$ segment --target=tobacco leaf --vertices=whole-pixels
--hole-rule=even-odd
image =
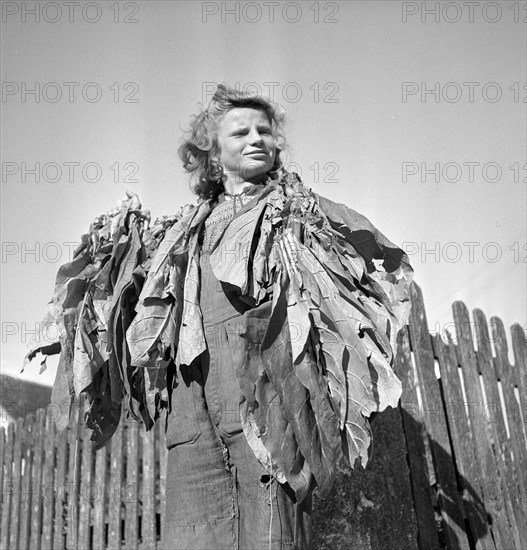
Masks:
[[[50,312],[46,320],[56,324],[61,347],[61,352],[55,385],[52,392],[52,403],[58,406],[60,410],[71,412],[71,407],[76,394],[75,387],[74,356],[76,329],[81,311],[87,286],[86,277],[92,276],[97,267],[90,263],[90,254],[87,236],[83,236],[81,242],[75,253],[73,260],[59,268],[56,280],[54,296],[50,305]],[[69,416],[61,416],[57,427],[66,428]]]
[[[108,363],[106,362],[95,374],[91,383],[85,388],[84,392],[86,396],[87,404],[85,416],[85,424],[87,428],[92,430],[91,440],[95,451],[101,448],[105,445],[115,432],[120,421],[122,408],[121,401],[112,396],[112,386],[108,371]]]
[[[138,307],[137,314],[127,330],[126,337],[131,356],[130,363],[137,367],[152,367],[160,354],[160,343],[162,347],[162,353],[174,345],[175,321],[172,314],[173,306],[173,301],[166,299],[150,298],[146,304],[142,304]]]
[[[198,235],[197,231],[190,246],[188,265],[185,278],[185,283],[183,297],[183,306],[181,314],[181,321],[179,329],[178,345],[176,359],[176,365],[178,368],[181,364],[190,365],[206,348],[206,343],[203,328],[202,314],[199,305],[200,281],[199,258],[199,252],[197,246]]]
[[[289,287],[287,309],[287,318],[291,343],[292,353],[292,361],[296,362],[299,357],[304,353],[306,345],[310,332],[311,326],[309,302],[306,298],[305,293],[301,293],[298,283],[293,279]]]
[[[372,287],[377,284],[383,295],[382,304],[390,314],[394,326],[390,339],[393,348],[395,346],[396,333],[408,319],[410,305],[408,289],[412,279],[413,271],[410,266],[406,254],[382,234],[367,218],[343,204],[336,203],[317,194],[313,194],[321,212],[325,215],[327,221],[335,231],[361,255],[365,262],[368,272],[368,281]],[[382,270],[377,268],[374,260],[382,260]]]
[[[388,362],[381,354],[371,338],[365,339],[360,337],[359,333],[364,327],[363,322],[355,317],[353,306],[338,293],[336,288],[331,292],[332,281],[328,274],[318,265],[313,252],[297,243],[300,250],[298,267],[306,277],[315,277],[319,287],[329,289],[320,304],[320,317],[313,312],[313,316],[318,333],[321,355],[325,362],[329,375],[328,381],[331,394],[337,393],[340,402],[341,418],[344,422],[348,447],[348,456],[351,465],[359,456],[364,466],[368,459],[368,448],[370,444],[370,431],[365,418],[389,406],[396,406],[401,393],[401,385]],[[345,375],[347,400],[345,416],[343,417],[342,385],[335,382],[336,373],[342,370]]]
[[[261,358],[267,375],[278,396],[283,414],[293,435],[299,450],[308,465],[319,485],[324,488],[328,476],[327,467],[321,454],[320,445],[313,445],[312,436],[317,427],[315,416],[311,407],[308,391],[297,376],[292,361],[291,340],[287,315],[287,278],[284,272],[280,284],[280,288],[276,288],[273,300],[272,310],[267,329],[261,345]],[[289,479],[296,474],[294,467],[283,473]],[[309,485],[302,485],[297,489],[302,494],[309,489]],[[301,475],[302,483],[309,484],[310,476]],[[299,483],[299,479],[291,478],[290,483]],[[285,444],[292,445],[292,441]],[[304,471],[302,466],[299,471]]]
[[[360,257],[350,241],[358,242],[365,237],[361,227],[366,226],[379,235],[362,216],[353,222],[362,224],[359,229],[336,223],[331,226],[316,204],[304,193],[301,200],[292,201],[291,212],[283,235],[279,237],[280,266],[287,271],[290,280],[288,314],[295,317],[293,323],[304,331],[308,310],[313,324],[316,349],[313,354],[327,380],[327,387],[333,408],[340,416],[341,426],[344,430],[344,446],[351,464],[358,458],[366,464],[371,437],[367,418],[372,413],[397,404],[401,391],[401,386],[390,365],[393,355],[388,335],[394,324],[389,322],[394,315],[389,285],[387,293],[379,281],[392,284],[396,277],[389,280],[383,275],[377,279],[367,275],[366,265],[375,266],[371,258]],[[360,250],[363,255],[376,255],[383,244],[385,248],[391,243],[386,240]],[[326,204],[326,213],[329,219],[333,215],[332,204]],[[304,341],[303,336],[295,351],[296,359]],[[400,265],[393,261],[388,267],[399,270]],[[397,257],[402,263],[405,257],[401,254]],[[409,282],[405,278],[401,287]],[[305,247],[300,240],[310,244]],[[294,223],[295,218],[303,223]]]
[[[327,292],[327,297],[322,300],[319,305],[321,313],[330,319],[348,347],[348,354],[354,366],[353,370],[348,372],[348,376],[358,376],[363,383],[377,395],[382,395],[381,401],[377,402],[376,408],[368,412],[377,412],[389,406],[396,406],[401,393],[400,383],[389,363],[392,357],[388,339],[383,332],[375,328],[379,319],[374,316],[368,320],[354,305],[352,301],[346,300],[342,294],[338,293],[335,286],[334,292]],[[300,259],[298,266],[306,278],[313,276],[317,281],[319,287],[329,288],[333,283],[327,273],[317,265],[315,257],[311,250],[298,245],[301,250]],[[372,378],[369,363],[373,364],[377,371]]]
[[[150,417],[154,422],[159,416],[158,412],[160,405],[160,401],[168,401],[167,390],[167,361],[162,360],[158,360],[155,367],[145,367],[144,372],[145,385],[146,407]]]
[[[309,346],[294,366],[297,377],[307,390],[309,394],[310,404],[316,420],[316,428],[311,431],[311,447],[320,450],[320,455],[316,454],[312,455],[315,460],[319,460],[319,464],[312,465],[312,470],[319,474],[315,476],[322,496],[327,496],[332,488],[335,478],[337,462],[342,453],[338,416],[332,408],[327,391],[327,383],[317,364],[311,341]]]
[[[108,355],[105,344],[105,339],[101,339],[99,334],[101,327],[97,315],[94,310],[91,293],[87,293],[84,299],[78,321],[77,329],[75,335],[73,367],[75,374],[74,380],[76,395],[79,395],[91,382],[96,373],[108,359]]]
[[[184,252],[188,246],[187,240],[190,234],[190,230],[203,221],[210,212],[211,206],[209,201],[205,201],[195,208],[193,208],[184,215],[167,231],[152,258],[150,267],[145,284],[139,298],[140,302],[150,297],[162,297],[165,285],[165,271],[171,256],[175,256]]]
[[[58,410],[59,412],[55,418],[56,426],[57,430],[62,431],[68,426],[70,416],[73,402],[74,390],[70,385],[72,385],[72,381],[70,381],[65,365],[66,359],[65,355],[61,353],[56,374],[51,396],[51,401]]]
[[[249,261],[258,222],[266,205],[264,200],[254,201],[254,206],[246,205],[246,210],[242,209],[232,220],[225,229],[222,236],[217,242],[215,247],[210,255],[210,264],[213,272],[217,279],[239,289],[241,295],[247,294],[249,281]]]
[[[255,300],[256,306],[263,301],[267,294],[266,289],[272,284],[272,271],[275,266],[272,257],[270,253],[273,245],[275,232],[275,226],[274,221],[277,217],[281,207],[283,207],[283,199],[278,192],[271,192],[268,196],[259,226],[259,234],[253,238],[258,241],[251,262],[253,267],[249,266],[248,272],[248,284],[247,293]]]

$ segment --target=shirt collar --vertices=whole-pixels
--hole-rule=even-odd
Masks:
[[[234,194],[229,194],[223,191],[218,197],[218,203],[222,203],[228,200],[232,200],[236,197],[245,196],[256,196],[260,193],[265,189],[267,185],[271,184],[274,180],[270,177],[268,177],[265,183],[255,184],[248,183],[243,186],[241,192]]]

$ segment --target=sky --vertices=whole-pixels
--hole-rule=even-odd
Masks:
[[[212,2],[154,1],[2,2],[1,199],[1,373],[19,374],[29,340],[46,312],[58,267],[71,259],[72,250],[95,216],[112,209],[128,188],[136,192],[154,216],[173,213],[183,204],[195,201],[176,151],[191,114],[208,102],[218,82],[263,94],[282,105],[288,114],[286,163],[316,192],[361,212],[391,240],[406,250],[424,296],[430,331],[444,334],[452,322],[452,302],[462,300],[470,310],[480,307],[489,318],[498,315],[508,327],[517,321],[527,329],[526,160],[526,14],[522,2],[399,2],[395,1],[291,2]],[[55,360],[41,376],[37,360],[19,376],[49,384],[54,380]]]

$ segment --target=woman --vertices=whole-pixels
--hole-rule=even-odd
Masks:
[[[246,401],[241,394],[236,371],[244,363],[239,359],[244,347],[236,330],[245,319],[244,314],[256,302],[233,287],[222,286],[214,274],[211,259],[213,250],[221,263],[227,264],[232,261],[240,265],[249,251],[222,245],[221,236],[230,222],[254,210],[272,174],[280,167],[279,148],[280,118],[268,101],[255,97],[248,98],[219,87],[207,110],[194,119],[188,140],[179,149],[186,170],[198,176],[197,192],[203,200],[212,198],[214,206],[199,237],[200,304],[206,348],[191,364],[180,366],[182,382],[172,391],[172,409],[168,420],[166,441],[169,448],[167,478],[167,511],[164,538],[171,548],[268,548],[294,548],[296,520],[298,548],[308,548],[308,540],[299,541],[309,535],[309,512],[308,499],[295,504],[292,489],[278,483],[257,459],[249,446],[241,424],[240,408]],[[269,302],[270,294],[266,292],[258,302],[261,311]]]
[[[199,202],[149,227],[149,215],[131,193],[118,211],[96,220],[72,262],[59,270],[52,314],[65,326],[54,400],[68,402],[82,391],[88,398],[87,425],[93,429],[96,446],[102,446],[116,429],[125,395],[130,414],[139,415],[150,428],[164,406],[168,409],[166,441],[168,447],[167,506],[163,540],[166,548],[183,549],[220,548],[310,548],[310,497],[315,484],[323,495],[330,491],[343,449],[351,464],[358,458],[366,464],[370,439],[368,415],[397,404],[401,386],[391,367],[396,334],[409,315],[408,287],[412,274],[405,255],[359,214],[307,190],[296,175],[285,172],[279,156],[284,147],[283,115],[265,98],[219,86],[206,109],[193,118],[188,136],[179,151],[185,168],[195,179]]]

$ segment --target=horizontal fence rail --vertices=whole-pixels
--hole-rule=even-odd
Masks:
[[[329,499],[314,498],[314,549],[376,550],[409,549],[525,550],[527,546],[527,349],[524,330],[518,325],[511,327],[510,348],[502,321],[494,317],[488,322],[482,311],[475,310],[471,318],[463,302],[453,304],[454,329],[448,335],[429,334],[421,289],[413,284],[410,322],[399,334],[395,370],[404,384],[400,407],[383,412],[372,421],[373,449],[367,469],[340,464],[335,490]],[[58,433],[51,409],[38,411],[0,429],[0,484],[3,490],[0,511],[0,550],[103,549],[159,549],[165,510],[166,451],[162,421],[149,433],[136,421],[125,419],[107,446],[98,452],[92,452],[88,431],[80,428],[77,406],[67,429]]]

